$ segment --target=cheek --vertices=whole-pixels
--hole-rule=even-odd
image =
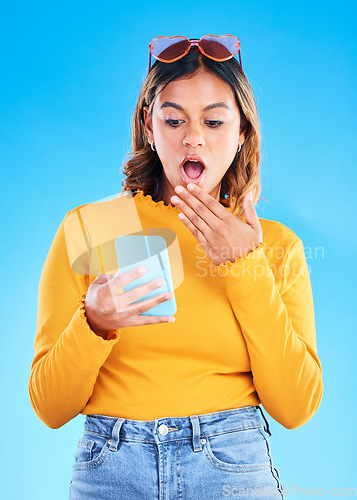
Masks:
[[[215,138],[214,147],[216,154],[222,158],[228,159],[232,157],[232,160],[237,152],[238,146],[239,136],[232,133],[224,133],[222,134],[217,134]]]
[[[182,140],[176,130],[175,134],[171,130],[160,129],[159,134],[157,131],[155,138],[155,145],[157,149],[157,153],[164,167],[171,169],[177,166],[177,162],[181,162],[182,146]]]
[[[160,131],[156,132],[155,137],[155,144],[157,148],[159,148],[163,155],[167,155],[174,147],[177,147],[178,140],[177,133],[176,135],[164,128],[161,128]]]
[[[226,143],[227,147],[228,147],[231,149],[236,149],[238,148],[239,134],[239,130],[231,129],[229,133],[225,134],[225,138],[224,139]]]
[[[231,163],[236,155],[239,145],[238,146],[239,139],[239,135],[237,131],[237,134],[231,134],[227,137],[227,141],[225,145],[225,153],[228,158],[229,158],[230,162]]]
[[[157,153],[159,157],[164,170],[167,176],[171,175],[173,172],[177,171],[178,166],[181,160],[178,156],[177,151],[177,147],[169,142],[164,140],[161,144],[156,144],[157,149]]]

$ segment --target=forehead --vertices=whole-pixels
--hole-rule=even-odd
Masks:
[[[164,89],[162,84],[157,90],[157,95],[154,107],[159,110],[162,103],[166,101],[171,101],[181,105],[184,108],[189,105],[196,108],[202,109],[207,105],[217,102],[224,102],[232,109],[239,110],[235,100],[235,95],[233,90],[230,85],[213,73],[206,71],[201,71],[194,76],[187,78],[178,79],[169,83]]]

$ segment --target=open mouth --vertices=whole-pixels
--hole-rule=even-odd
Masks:
[[[193,183],[197,185],[201,182],[204,177],[206,170],[204,166],[201,162],[197,161],[187,160],[181,168],[182,177],[186,184]]]

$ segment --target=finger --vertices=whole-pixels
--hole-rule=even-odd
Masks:
[[[211,231],[211,228],[204,219],[203,209],[203,205],[199,202],[202,208],[197,208],[198,211],[203,210],[200,214],[192,208],[183,201],[174,196],[172,199],[178,207],[182,210],[182,214],[186,216],[186,217],[203,235],[207,234],[206,239],[208,239],[209,232]],[[186,219],[180,214],[179,218],[183,221]]]
[[[221,222],[223,220],[218,217],[202,201],[181,186],[177,186],[174,190],[178,192],[179,197],[175,196],[171,197],[172,203],[183,211],[198,228],[204,233],[207,227],[212,230],[217,225],[217,221]],[[208,204],[218,203],[211,197],[212,201],[209,200]],[[195,220],[191,219],[195,213]]]
[[[177,215],[180,219],[191,232],[198,242],[203,246],[207,245],[209,236],[208,237],[208,232],[212,232],[211,230],[207,225],[205,229],[206,233],[205,235],[202,230],[195,225],[197,222],[198,218],[197,214],[193,216],[193,220],[195,220],[195,224],[187,217],[185,213],[181,213]],[[185,212],[187,213],[188,211],[186,208]],[[182,210],[184,210],[183,207]]]
[[[254,204],[252,200],[252,191],[249,191],[245,196],[243,202],[243,207],[245,211],[245,217],[247,224],[249,224],[253,229],[257,229],[260,225],[259,218],[256,212]]]
[[[187,191],[193,196],[197,199],[201,201],[201,203],[215,215],[222,220],[226,219],[227,213],[227,209],[220,203],[207,193],[201,188],[193,183],[189,183],[187,186]]]
[[[114,274],[112,280],[108,281],[112,294],[117,294],[120,289],[142,276],[147,272],[147,269],[141,266],[128,271],[123,273],[119,270]],[[145,269],[145,271],[142,270]]]
[[[93,281],[92,283],[101,284],[107,283],[109,281],[116,275],[112,274],[99,274]]]
[[[138,300],[146,295],[152,291],[166,286],[166,283],[164,279],[160,278],[161,279],[156,279],[137,286],[125,292],[120,296],[126,303],[130,304]],[[161,292],[165,292],[162,289]],[[166,291],[168,294],[167,290]]]
[[[126,310],[131,315],[139,315],[146,312],[151,309],[157,305],[173,298],[174,294],[171,292],[166,292],[147,299],[141,300],[131,304]]]
[[[141,326],[145,325],[163,323],[172,322],[176,321],[174,316],[158,316],[142,315],[140,316],[134,316],[128,319],[125,326]]]

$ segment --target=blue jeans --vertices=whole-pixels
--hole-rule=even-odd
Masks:
[[[135,500],[210,500],[228,497],[236,497],[268,499],[284,499],[278,471],[273,465],[270,449],[270,433],[269,425],[260,406],[248,406],[219,412],[181,417],[164,417],[149,421],[141,421],[98,415],[87,415],[84,424],[84,432],[74,456],[73,473],[70,485],[70,500],[91,500],[112,499]]]

